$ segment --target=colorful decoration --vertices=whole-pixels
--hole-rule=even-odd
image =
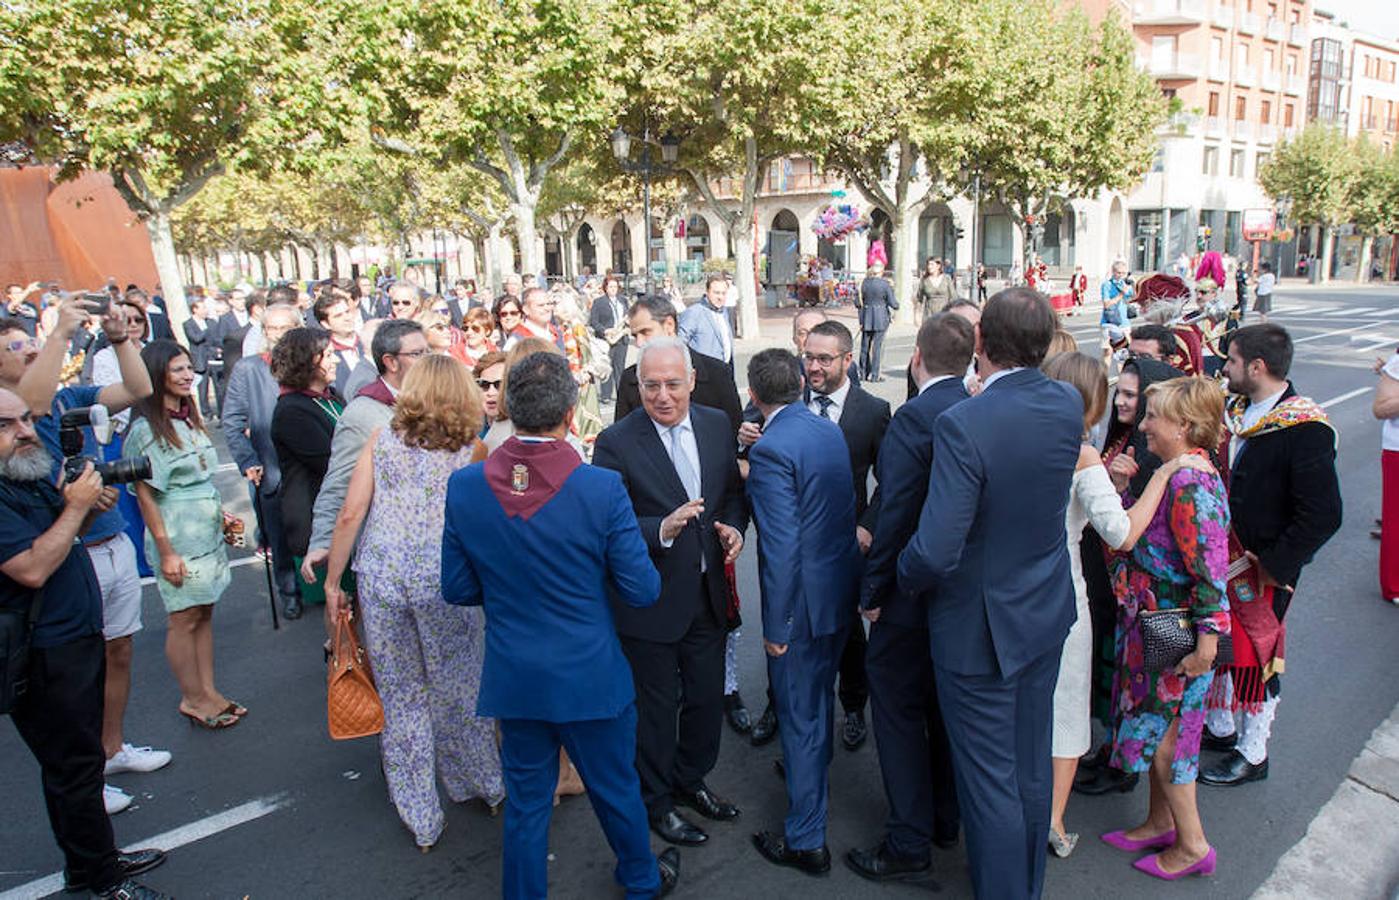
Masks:
[[[867,230],[870,226],[869,219],[851,204],[831,204],[821,211],[813,224],[813,230],[818,237],[839,243],[851,234]]]

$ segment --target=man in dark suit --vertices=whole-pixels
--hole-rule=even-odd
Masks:
[[[1236,646],[1242,632],[1256,650],[1257,666],[1231,666],[1216,677],[1229,682],[1220,689],[1230,702],[1209,702],[1203,747],[1230,751],[1222,761],[1201,770],[1198,780],[1209,785],[1234,786],[1268,777],[1267,742],[1279,700],[1285,616],[1302,569],[1341,526],[1342,504],[1335,464],[1337,434],[1318,405],[1297,393],[1288,378],[1293,354],[1293,340],[1283,327],[1266,323],[1237,329],[1229,339],[1224,369],[1231,392],[1239,396],[1226,417],[1231,433],[1227,450],[1229,499],[1233,529],[1255,569],[1259,597],[1251,602],[1232,604]]]
[[[877,468],[881,503],[861,585],[861,607],[870,627],[867,661],[874,732],[889,809],[884,838],[872,848],[850,850],[845,861],[858,875],[879,881],[925,871],[930,866],[930,844],[951,848],[956,842],[960,823],[950,748],[936,693],[927,622],[927,596],[922,592],[904,596],[896,587],[896,558],[915,532],[927,493],[933,454],[934,423],[943,412],[969,397],[962,380],[974,352],[974,329],[962,317],[946,312],[931,314],[920,327],[911,365],[921,391],[895,413],[882,442]]]
[[[853,338],[847,327],[839,322],[828,320],[813,326],[807,335],[802,356],[808,389],[805,406],[814,414],[838,422],[846,444],[853,478],[856,519],[856,538],[862,552],[868,552],[878,513],[879,491],[871,502],[868,486],[869,475],[878,457],[880,445],[890,420],[890,407],[887,401],[876,397],[851,382],[846,375],[853,353]],[[866,739],[867,729],[863,712],[869,693],[865,661],[867,639],[862,623],[855,621],[840,662],[839,696],[845,715],[841,740],[848,751],[858,749]],[[856,594],[849,598],[853,606],[859,600]]]
[[[1063,644],[1076,613],[1064,525],[1070,487],[1081,441],[1083,402],[1071,386],[1048,379],[1038,369],[1057,326],[1056,315],[1043,296],[1027,288],[1010,288],[992,297],[983,312],[977,343],[978,368],[985,384],[981,393],[946,410],[936,422],[929,489],[916,533],[898,560],[898,586],[905,593],[929,591],[928,622],[938,697],[950,739],[973,884],[977,897],[1010,900],[1040,897],[1051,812],[1052,699]]]
[[[876,264],[869,268],[867,275],[861,284],[857,306],[862,334],[860,356],[860,367],[865,380],[875,382],[885,380],[880,372],[882,360],[882,345],[892,319],[892,312],[900,307],[890,283],[883,277],[882,265]]]
[[[689,402],[695,377],[688,348],[674,336],[654,338],[644,344],[637,366],[643,387],[642,406],[598,435],[593,464],[621,473],[653,563],[662,575],[662,594],[655,606],[635,610],[613,600],[614,620],[635,679],[638,712],[637,765],[652,830],[670,843],[697,844],[707,841],[707,833],[675,811],[677,801],[710,819],[724,821],[738,817],[739,809],[712,792],[703,781],[717,760],[723,719],[724,642],[727,631],[729,590],[724,569],[742,549],[746,510],[732,429],[722,412]]]
[[[828,768],[832,753],[835,673],[855,611],[854,604],[862,562],[855,537],[854,487],[838,425],[811,413],[801,402],[800,361],[788,351],[773,349],[760,352],[748,363],[749,394],[765,418],[764,437],[750,448],[747,488],[758,530],[763,633],[769,676],[779,719],[789,806],[782,833],[763,831],[753,834],[754,845],[766,860],[813,874],[827,873],[831,862],[825,839],[828,796]]]
[[[243,340],[253,323],[248,307],[248,300],[252,287],[240,284],[231,291],[228,298],[229,310],[216,321],[212,338],[220,349],[223,364],[222,376],[216,384],[216,394],[219,407],[222,408],[228,380],[237,361],[241,358]]]
[[[723,412],[730,422],[733,431],[736,436],[742,421],[742,411],[737,390],[728,366],[714,358],[691,350],[690,357],[695,383],[690,399],[693,403]],[[673,306],[664,298],[652,295],[638,297],[628,312],[628,322],[632,339],[638,349],[643,349],[651,339],[677,336],[677,321]],[[642,405],[636,364],[625,369],[617,386],[615,420],[619,421]]]
[[[189,303],[190,317],[183,324],[183,329],[189,349],[191,361],[196,374],[195,393],[198,399],[201,415],[207,419],[214,414],[209,401],[210,376],[209,363],[216,351],[212,337],[214,333],[214,323],[206,319],[207,301],[202,297],[193,297]]]
[[[612,377],[601,384],[600,400],[605,403],[611,402],[617,385],[625,368],[629,339],[626,327],[627,305],[620,292],[621,284],[615,277],[609,276],[603,282],[604,293],[594,301],[590,311],[589,324],[595,336],[608,343]]]
[[[506,897],[543,897],[547,894],[548,832],[562,746],[586,779],[590,799],[618,861],[614,875],[633,899],[667,893],[678,877],[678,852],[671,847],[658,859],[652,854],[635,762],[637,718],[633,680],[617,636],[609,601],[640,609],[655,604],[662,588],[619,474],[585,464],[566,442],[578,389],[564,357],[550,353],[534,353],[519,361],[510,371],[506,397],[516,432],[484,463],[459,469],[448,482],[441,560],[442,595],[448,603],[484,607],[486,639],[477,714],[497,718],[501,733],[501,758],[507,791],[503,849],[503,892]]]

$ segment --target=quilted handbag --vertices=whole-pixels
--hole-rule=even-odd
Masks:
[[[336,620],[327,684],[327,705],[329,733],[333,740],[343,740],[379,734],[383,729],[384,717],[382,702],[377,692],[366,655],[358,639],[350,611],[345,608]]]
[[[1138,612],[1138,620],[1143,642],[1143,665],[1146,671],[1153,672],[1172,670],[1187,656],[1196,649],[1196,633],[1188,617],[1182,610],[1174,609]],[[1214,664],[1215,668],[1231,665],[1233,658],[1231,636],[1224,635],[1219,638]]]

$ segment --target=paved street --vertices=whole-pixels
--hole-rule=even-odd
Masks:
[[[113,782],[137,794],[137,804],[113,819],[120,845],[139,845],[156,836],[178,848],[148,882],[179,897],[387,897],[498,896],[501,825],[476,804],[448,810],[449,826],[435,852],[421,856],[388,803],[375,740],[332,742],[326,737],[321,625],[314,615],[272,631],[261,564],[240,566],[216,616],[218,682],[252,711],[242,726],[219,734],[191,729],[176,715],[177,693],[163,656],[164,616],[153,586],[146,589],[145,628],[136,638],[135,688],[128,720],[128,740],[173,750],[174,763],[156,774],[116,776]],[[1169,887],[1132,871],[1129,857],[1095,840],[1101,831],[1135,824],[1146,807],[1146,786],[1126,796],[1072,799],[1068,822],[1085,837],[1070,861],[1049,860],[1045,895],[1055,898],[1206,896],[1245,898],[1264,881],[1340,783],[1371,732],[1399,702],[1392,666],[1399,611],[1381,602],[1376,583],[1377,543],[1367,535],[1379,510],[1379,427],[1370,414],[1373,360],[1399,343],[1399,289],[1311,289],[1283,286],[1275,318],[1299,341],[1292,377],[1298,390],[1326,404],[1341,439],[1339,463],[1347,516],[1340,532],[1305,571],[1291,612],[1288,671],[1272,744],[1270,780],[1232,790],[1201,787],[1200,804],[1208,835],[1219,851],[1220,873],[1206,885]],[[713,826],[709,847],[682,850],[680,896],[845,898],[971,894],[960,850],[936,852],[933,876],[925,882],[882,888],[860,880],[838,862],[829,879],[816,880],[763,864],[748,841],[751,830],[779,825],[785,805],[782,785],[773,772],[776,744],[757,750],[728,733],[710,786],[744,808],[738,824]],[[9,725],[0,726],[0,792],[0,899],[46,894],[62,861],[46,823],[35,764]],[[585,798],[573,798],[555,811],[551,889],[560,898],[616,897],[610,854]],[[836,856],[879,837],[885,806],[873,742],[852,754],[838,748],[832,770],[830,848]],[[764,682],[759,634],[749,627],[741,644],[743,694],[759,713]],[[902,398],[911,333],[888,340],[889,380],[875,388],[893,402]],[[739,568],[746,619],[759,620],[752,532]],[[1086,347],[1097,343],[1096,310],[1066,321]],[[246,495],[234,471],[220,480],[228,505],[246,510]],[[1397,841],[1399,835],[1370,833],[1357,839]]]

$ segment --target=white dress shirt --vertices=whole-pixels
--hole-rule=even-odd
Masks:
[[[698,449],[689,413],[675,426],[667,426],[652,420],[661,441],[690,500],[699,499],[702,495]],[[668,548],[673,544],[673,537],[670,541],[661,537],[661,545]],[[702,572],[705,567],[702,560]]]
[[[918,390],[919,396],[933,386],[944,381],[958,376],[944,374],[944,375],[935,376],[931,378],[919,385]]]
[[[1022,370],[1027,367],[1019,366],[1000,370],[985,379],[982,386],[983,390],[987,389],[996,381],[1002,377]]]
[[[839,388],[829,394],[823,395],[815,391],[811,392],[810,399],[806,404],[809,410],[818,416],[822,416],[821,405],[818,401],[818,397],[825,396],[832,401],[828,411],[824,417],[839,423],[851,386],[851,380],[847,377]]]

